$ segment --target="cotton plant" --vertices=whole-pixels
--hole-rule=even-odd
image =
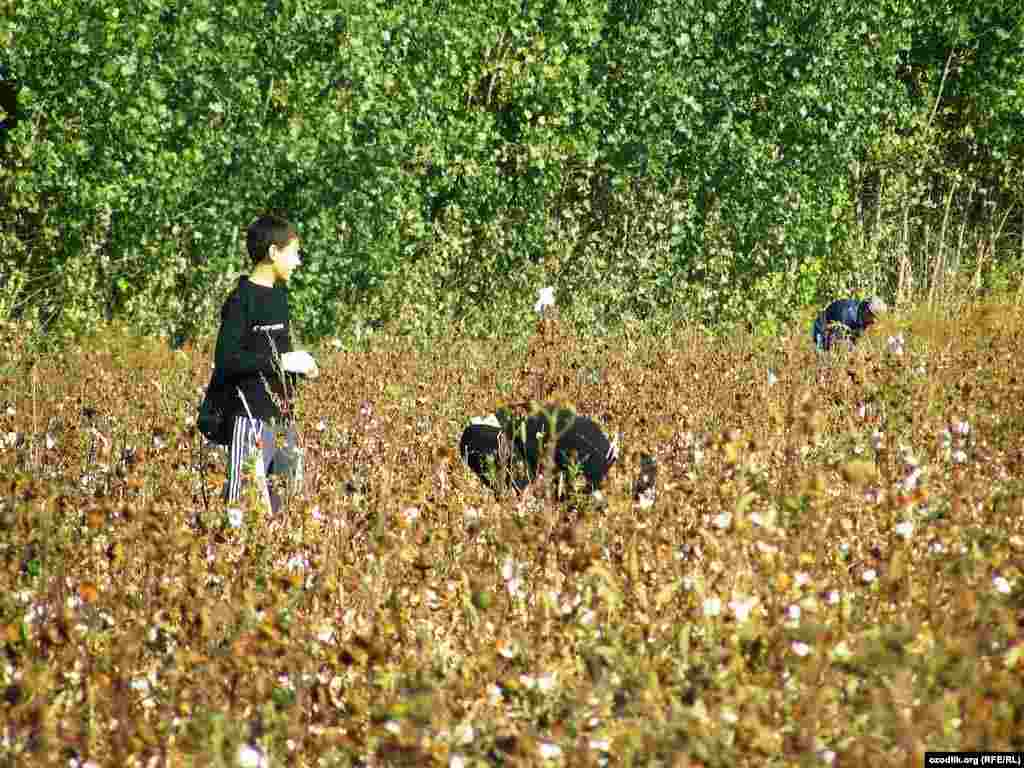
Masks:
[[[506,558],[501,570],[501,576],[509,593],[510,597],[515,598],[525,596],[525,586],[524,582],[526,567],[510,556]]]
[[[722,603],[720,598],[716,597],[709,597],[704,600],[702,610],[704,617],[711,618],[720,616],[722,611]]]
[[[894,526],[893,530],[896,535],[901,538],[907,540],[911,539],[913,535],[915,527],[913,521],[903,521]]]
[[[959,419],[953,419],[949,424],[945,426],[939,434],[940,449],[944,459],[955,464],[962,464],[968,461],[969,455],[967,450],[970,446],[970,437],[972,430],[969,422]]]
[[[905,340],[902,332],[888,336],[886,343],[889,353],[895,356],[903,356],[905,349]]]
[[[735,619],[739,624],[748,621],[759,602],[759,598],[755,596],[750,596],[736,595],[729,603],[727,607],[732,612]]]

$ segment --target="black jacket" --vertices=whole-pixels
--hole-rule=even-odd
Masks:
[[[269,288],[251,282],[247,276],[242,276],[222,307],[221,323],[216,346],[213,382],[223,392],[222,411],[231,423],[238,414],[264,420],[290,418],[290,404],[298,379],[295,374],[281,374],[279,356],[292,351],[288,289],[283,283]],[[239,389],[246,400],[244,405],[240,398]]]
[[[460,454],[476,474],[490,486],[491,471],[507,476],[514,487],[521,490],[541,472],[552,448],[556,474],[566,475],[575,464],[589,491],[600,487],[617,457],[616,451],[606,434],[592,419],[574,413],[571,409],[546,406],[525,415],[506,409],[498,409],[495,414],[501,427],[474,424],[466,428],[460,441]]]

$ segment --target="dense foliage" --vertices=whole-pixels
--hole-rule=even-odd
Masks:
[[[1007,287],[1020,259],[1024,10],[1010,2],[740,2],[736,0],[551,0],[547,2],[296,0],[164,1],[24,0],[0,3],[0,52],[8,95],[18,83],[17,122],[4,131],[0,177],[0,311],[35,318],[51,331],[81,332],[104,319],[121,318],[142,329],[186,337],[214,321],[216,307],[243,263],[239,231],[264,208],[280,209],[302,226],[307,260],[296,295],[298,312],[311,336],[396,323],[403,330],[437,331],[455,320],[471,331],[523,330],[525,298],[538,283],[555,285],[569,320],[602,331],[626,318],[661,317],[766,327],[837,290],[872,288],[905,296],[946,289]]]
[[[39,360],[11,328],[0,373],[0,703],[0,762],[13,765],[222,766],[771,766],[924,765],[924,750],[1024,749],[1024,491],[1021,450],[1023,319],[1019,308],[984,305],[949,321],[922,314],[873,331],[854,354],[819,367],[803,324],[776,345],[743,335],[720,342],[687,332],[663,338],[626,332],[600,343],[547,322],[522,349],[453,337],[422,353],[385,333],[364,350],[317,349],[322,374],[300,394],[307,488],[277,516],[264,515],[252,499],[228,510],[215,498],[223,479],[224,457],[201,447],[189,421],[209,371],[210,342],[172,353],[165,344],[108,334]],[[621,434],[622,456],[599,503],[554,504],[540,487],[521,497],[491,495],[452,453],[467,417],[526,398],[566,399]],[[630,488],[638,451],[652,451],[659,461],[658,496],[651,507],[631,501]],[[906,344],[884,342],[900,329]]]

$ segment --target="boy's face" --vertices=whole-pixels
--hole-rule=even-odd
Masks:
[[[271,244],[269,251],[269,256],[274,272],[275,280],[287,283],[292,273],[301,263],[299,252],[299,240],[295,238],[282,248]]]

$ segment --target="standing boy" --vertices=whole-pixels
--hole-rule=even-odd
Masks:
[[[237,503],[243,488],[243,471],[250,462],[254,462],[257,479],[267,494],[271,511],[276,512],[281,506],[281,497],[264,479],[271,475],[283,475],[293,480],[300,469],[292,401],[298,375],[315,376],[319,371],[309,352],[292,350],[287,282],[300,263],[298,234],[288,221],[266,214],[251,224],[247,232],[247,250],[254,266],[250,275],[242,276],[222,308],[220,329],[216,346],[214,380],[223,393],[223,414],[231,428],[228,461],[228,477],[223,497],[228,504]],[[277,446],[277,429],[285,427],[286,446]]]
[[[837,341],[846,341],[851,345],[855,343],[865,331],[873,325],[879,316],[888,310],[886,303],[878,296],[863,300],[853,299],[841,299],[833,301],[815,320],[812,327],[812,337],[818,351],[829,351]]]

